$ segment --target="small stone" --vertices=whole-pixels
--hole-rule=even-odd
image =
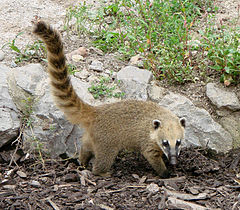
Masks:
[[[145,176],[143,176],[139,181],[140,184],[142,184],[146,181],[147,177]]]
[[[87,71],[85,70],[81,70],[83,71],[77,72],[75,73],[74,76],[81,79],[87,79],[90,75],[91,74]]]
[[[93,60],[91,64],[90,66],[89,64],[89,69],[100,72],[104,71],[103,70],[103,63],[97,60]]]
[[[41,185],[38,181],[32,180],[33,181],[29,182],[30,185],[34,187],[40,187]]]
[[[78,61],[84,60],[83,56],[76,54],[77,55],[72,55],[72,60],[75,62],[80,62]]]
[[[220,109],[221,108],[227,108],[234,111],[240,110],[240,102],[237,97],[235,93],[225,90],[227,89],[217,87],[217,85],[213,83],[208,83],[206,87],[206,94],[207,96],[215,106]]]
[[[79,47],[81,48],[77,48],[79,49],[77,50],[79,54],[80,55],[84,57],[86,57],[88,54],[88,50],[84,47]]]
[[[131,58],[129,64],[130,62],[130,65],[141,67],[143,66],[143,62],[142,59],[143,59],[141,55],[139,54],[137,55],[136,55],[132,57]]]
[[[5,55],[3,51],[1,49],[0,52],[0,61],[3,61],[5,57]]]
[[[16,185],[5,185],[4,184],[3,189],[11,190],[14,190],[16,187]]]
[[[139,179],[140,177],[136,174],[132,174],[132,175],[135,179]]]
[[[18,176],[22,178],[26,178],[27,177],[26,173],[25,173],[21,171],[18,171],[16,172]]]
[[[199,194],[199,191],[193,187],[190,187],[189,190],[191,194],[195,195]]]
[[[127,80],[136,81],[136,82],[148,84],[153,78],[153,74],[149,71],[145,69],[141,69],[133,66],[127,66],[123,68],[117,73],[117,79],[120,80]]]
[[[153,183],[149,184],[146,188],[149,192],[154,193],[158,192],[159,190],[159,186],[157,185],[158,184]]]

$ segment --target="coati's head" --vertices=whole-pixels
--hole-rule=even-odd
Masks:
[[[161,120],[155,119],[152,121],[153,131],[151,135],[152,139],[154,139],[157,143],[172,165],[176,165],[177,163],[177,158],[180,152],[183,140],[184,140],[184,130],[186,123],[186,122],[185,118],[176,118],[169,120],[170,119]]]

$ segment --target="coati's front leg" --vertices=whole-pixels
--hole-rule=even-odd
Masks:
[[[162,158],[163,153],[160,148],[157,147],[157,145],[151,145],[147,146],[142,153],[145,158],[146,158],[153,168],[158,174],[160,176],[164,178],[168,177],[169,175],[169,173]]]

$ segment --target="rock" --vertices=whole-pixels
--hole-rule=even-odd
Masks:
[[[88,52],[87,48],[83,47],[81,47],[79,48],[78,49],[79,56],[80,55],[84,57],[88,56]]]
[[[9,73],[8,79],[9,89],[11,93],[12,98],[15,104],[19,110],[26,112],[26,108],[29,108],[26,106],[29,106],[28,102],[32,102],[34,97],[35,96],[39,97],[36,95],[36,91],[37,87],[39,89],[48,77],[42,66],[39,64],[29,64],[29,65],[22,67],[13,68]],[[44,95],[43,91],[40,95]]]
[[[84,60],[83,56],[79,55],[72,55],[72,59],[74,62],[78,62]]]
[[[147,90],[149,85],[145,83],[141,83],[133,80],[121,80],[118,84],[121,90],[124,94],[123,98],[134,99],[146,101],[148,98]]]
[[[0,93],[1,91],[0,100],[0,147],[1,147],[6,144],[17,138],[20,127],[20,124],[19,113],[14,103],[13,102],[8,89],[7,76],[10,70],[7,66],[3,65],[0,64]]]
[[[200,193],[196,195],[192,195],[190,194],[180,192],[171,190],[169,190],[165,188],[164,190],[167,195],[173,197],[183,200],[191,201],[192,200],[204,200],[208,198],[208,194],[206,193]]]
[[[86,70],[82,70],[77,72],[73,75],[76,77],[82,79],[87,79],[90,75],[90,73]]]
[[[230,133],[233,138],[233,147],[235,148],[239,148],[240,146],[240,112],[234,112],[234,113],[227,115],[221,118],[219,122],[223,127],[225,129]]]
[[[167,91],[165,91],[167,90],[163,88],[159,86],[158,86],[155,84],[151,84],[148,89],[148,93],[149,99],[155,102],[157,102],[163,98]]]
[[[30,126],[24,129],[23,138],[23,144],[25,151],[30,151],[40,150],[54,157],[58,156],[65,153],[70,157],[77,155],[81,144],[79,140],[83,134],[83,129],[75,125],[73,125],[65,119],[63,113],[59,110],[56,107],[51,94],[47,74],[40,64],[30,64],[30,65],[12,70],[9,76],[9,80],[11,84],[11,91],[15,102],[20,110],[24,110],[27,106],[31,115],[28,120]],[[92,96],[88,91],[89,86],[78,79],[72,76],[72,82],[76,91],[84,101],[89,102],[94,100]],[[31,98],[32,103],[28,104],[28,98]],[[24,101],[25,99],[25,103],[21,103]]]
[[[208,83],[206,87],[206,94],[213,104],[217,106],[217,108],[227,108],[234,111],[239,110],[240,110],[240,103],[235,93],[227,91],[223,89],[216,87],[216,84],[212,83]]]
[[[143,67],[143,57],[139,54],[137,55],[136,55],[132,57],[131,58],[129,64],[134,66]]]
[[[86,58],[88,54],[88,50],[85,47],[81,47],[75,50],[70,53],[66,54],[66,57],[68,61],[74,60],[72,61],[77,62],[78,62],[82,60],[84,60],[85,56]]]
[[[157,184],[153,183],[152,183],[148,185],[147,185],[146,189],[150,192],[153,193],[157,193],[159,190],[159,186]]]
[[[198,195],[199,193],[199,191],[193,187],[189,187],[189,189],[190,193],[194,195]]]
[[[0,61],[3,61],[5,57],[5,55],[3,51],[1,49],[0,52]]]
[[[194,209],[201,210],[205,210],[210,209],[205,207],[191,202],[185,201],[178,199],[177,199],[173,197],[168,197],[168,199],[166,203],[167,203],[167,209],[185,209],[190,210]]]
[[[206,110],[195,107],[191,101],[185,97],[178,94],[175,94],[171,92],[165,96],[160,100],[159,104],[169,109],[173,112],[180,117],[185,117],[187,121],[186,122],[185,142],[187,146],[190,145],[201,146],[205,147],[206,146],[219,152],[225,152],[229,151],[232,147],[232,142],[233,140],[231,136],[227,131],[223,129],[223,127],[212,119],[210,115]]]
[[[16,172],[18,176],[22,178],[26,178],[27,177],[26,173],[25,173],[21,171],[18,171]]]
[[[40,187],[41,185],[38,181],[34,180],[33,180],[29,182],[29,186],[30,185],[34,187]]]
[[[147,70],[138,68],[133,66],[129,66],[122,68],[117,74],[117,80],[128,80],[135,81],[141,83],[145,83],[147,84],[152,80],[153,76],[151,72]]]
[[[89,69],[100,72],[103,72],[103,63],[97,60],[93,60],[91,64],[90,66],[89,64]]]
[[[14,190],[16,187],[16,185],[5,185],[4,184],[3,189],[10,190]]]
[[[153,76],[151,72],[146,70],[140,69],[136,67],[131,66],[127,66],[119,71],[117,74],[117,80],[120,81],[119,84],[121,91],[125,93],[125,98],[137,99],[146,101],[148,99],[148,95],[147,91],[149,82],[151,81]]]

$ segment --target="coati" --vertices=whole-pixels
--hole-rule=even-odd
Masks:
[[[151,101],[123,100],[119,102],[97,106],[92,106],[84,102],[75,92],[69,77],[63,48],[63,44],[59,33],[43,21],[36,19],[34,22],[34,28],[33,32],[45,42],[48,54],[48,71],[51,81],[52,90],[55,102],[59,109],[63,111],[66,117],[71,123],[82,125],[85,129],[85,133],[82,139],[82,144],[79,157],[81,164],[86,166],[91,158],[95,156],[92,170],[93,174],[103,176],[109,176],[111,167],[120,150],[124,149],[131,150],[140,151],[159,175],[164,178],[168,175],[168,171],[162,159],[164,153],[169,160],[171,164],[176,165],[182,142],[184,138],[184,130],[186,122],[185,118],[180,119],[170,111]]]

